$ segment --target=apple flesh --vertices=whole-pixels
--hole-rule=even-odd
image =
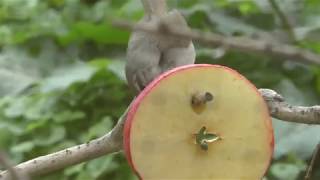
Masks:
[[[234,70],[223,66],[202,64],[178,67],[161,75],[146,87],[133,102],[128,113],[124,129],[124,150],[129,163],[140,179],[206,179],[234,179],[257,180],[262,178],[268,168],[273,152],[274,141],[271,121],[266,104],[254,85]],[[197,141],[197,135],[204,126],[207,133],[219,137],[212,142],[206,141],[204,146]],[[194,105],[190,102],[194,96],[208,92],[213,97],[210,101]]]

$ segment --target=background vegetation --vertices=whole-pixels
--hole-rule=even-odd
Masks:
[[[9,154],[11,160],[16,163],[78,144],[100,136],[109,131],[129,103],[133,96],[127,88],[123,72],[126,48],[129,32],[119,30],[111,26],[111,18],[123,18],[135,22],[144,15],[139,0],[0,0],[0,148]],[[287,16],[292,25],[291,29],[284,26],[266,0],[169,0],[170,7],[177,8],[183,12],[191,27],[230,36],[246,35],[254,38],[288,43],[320,53],[320,0],[278,0],[278,5]],[[283,94],[292,103],[298,105],[310,105],[319,104],[320,86],[320,68],[313,65],[305,65],[282,59],[272,57],[226,50],[222,47],[211,49],[196,44],[197,54],[197,63],[221,64],[234,68],[251,80],[257,87],[272,88]],[[276,148],[272,165],[268,172],[268,179],[290,180],[301,179],[306,167],[306,163],[320,137],[319,127],[286,123],[275,120]],[[39,179],[72,179],[76,180],[93,179],[136,179],[129,167],[123,155],[119,153],[77,165]],[[316,179],[320,179],[320,171],[317,171]],[[288,35],[290,31],[294,31],[294,36]]]

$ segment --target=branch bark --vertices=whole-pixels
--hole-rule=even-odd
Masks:
[[[133,23],[126,21],[122,21],[118,20],[113,22],[114,26],[127,30],[137,30],[144,31],[152,33],[165,33],[186,38],[191,38],[196,41],[205,45],[214,47],[221,46],[226,48],[249,53],[256,53],[263,54],[269,56],[274,56],[284,58],[289,60],[303,63],[314,64],[320,64],[320,55],[314,53],[310,51],[284,44],[276,43],[260,40],[256,40],[245,37],[227,37],[219,34],[194,30],[183,29],[179,27],[173,28],[171,27],[163,28],[164,24],[152,25],[137,25]],[[162,31],[166,29],[166,32]]]
[[[8,173],[8,177],[12,180],[29,180],[28,176],[18,173],[15,168],[12,167],[11,163],[8,159],[6,154],[4,152],[0,152],[0,165],[7,169]]]
[[[129,107],[119,119],[115,127],[107,134],[99,138],[83,144],[72,147],[47,155],[36,158],[22,163],[14,167],[14,171],[20,174],[25,174],[31,177],[42,175],[77,164],[112,153],[122,150],[122,138],[123,140],[122,132]],[[272,90],[268,89],[259,89],[259,91],[266,102],[268,106],[271,116],[285,121],[312,124],[320,124],[320,106],[307,107],[297,106],[293,106],[285,102],[284,98],[279,94]],[[10,180],[10,171],[0,172],[0,180]]]
[[[282,96],[273,90],[269,89],[259,89],[259,91],[262,95],[266,102],[268,106],[270,114],[275,118],[285,121],[298,123],[311,124],[320,124],[320,105],[308,107],[302,106],[294,106],[287,103]]]

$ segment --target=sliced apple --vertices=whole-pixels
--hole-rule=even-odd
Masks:
[[[262,178],[268,167],[273,153],[274,142],[272,125],[266,104],[254,85],[237,72],[229,68],[215,65],[199,64],[179,67],[161,75],[144,89],[132,104],[127,116],[124,131],[124,148],[127,159],[134,170],[141,179],[159,179],[164,180],[171,179],[210,180],[208,179],[235,180],[243,179],[248,180],[257,180]]]

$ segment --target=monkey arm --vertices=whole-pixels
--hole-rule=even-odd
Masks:
[[[141,0],[142,3],[146,14],[147,15],[150,17],[151,15],[155,15],[159,17],[165,14],[167,10],[166,0]]]
[[[159,43],[160,47],[162,50],[179,47],[184,48],[188,48],[192,40],[188,37],[179,37],[166,33],[166,30],[173,30],[177,31],[182,30],[186,30],[190,29],[186,21],[179,11],[175,10],[172,10],[161,17],[157,19],[155,17],[154,20],[156,23],[156,20],[159,26],[160,24],[160,28],[163,28],[163,32],[159,36]]]
[[[162,73],[166,71],[174,68],[177,67],[189,64],[194,64],[196,55],[194,46],[192,42],[190,42],[188,47],[178,48],[172,48],[167,50],[163,53],[163,57],[160,62],[159,66],[161,67],[162,71]]]
[[[158,48],[156,42],[153,37],[149,34],[144,32],[134,32],[130,38],[129,45],[127,50],[127,54],[126,73],[126,77],[129,85],[135,92],[139,92],[151,81],[162,71],[159,66],[159,62],[161,57],[161,52]]]

